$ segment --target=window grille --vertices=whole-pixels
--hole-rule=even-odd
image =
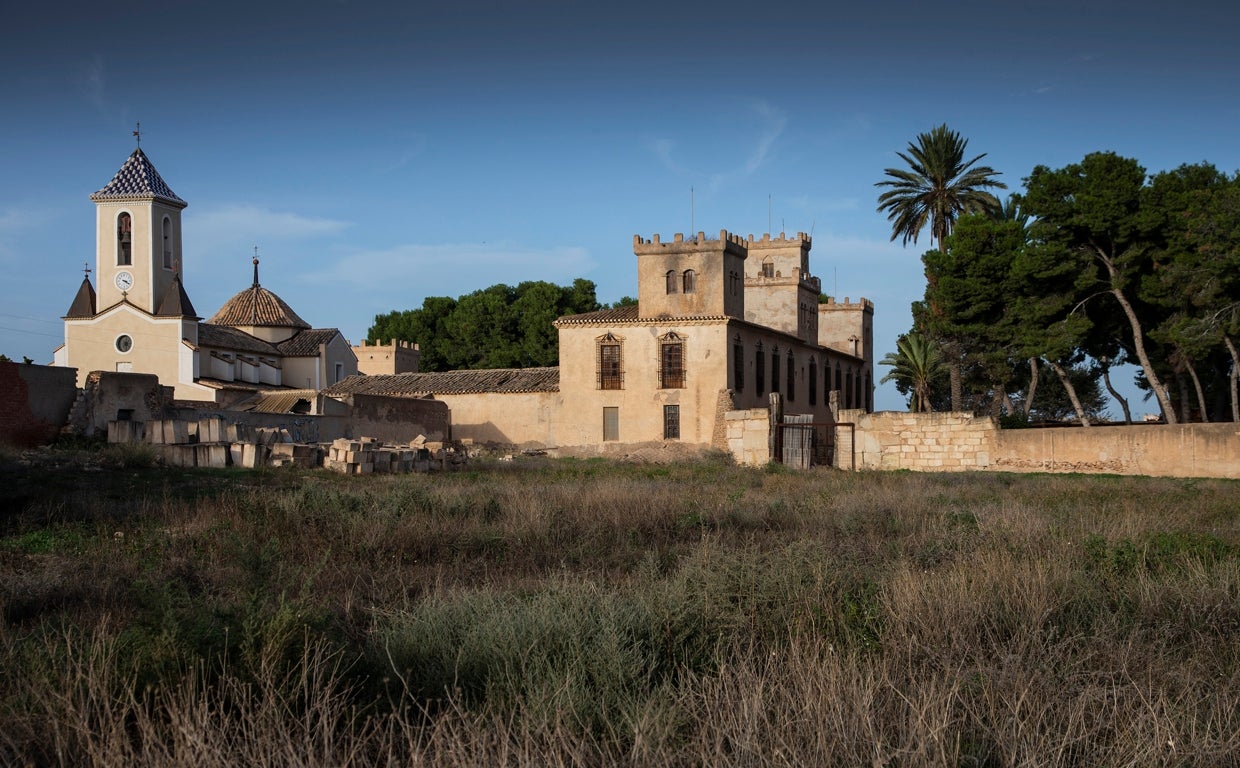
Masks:
[[[669,333],[662,340],[660,345],[659,366],[659,388],[669,389],[684,388],[685,384],[684,349],[683,343],[675,333]]]
[[[664,405],[664,439],[673,440],[678,440],[680,437],[680,418],[679,405]]]
[[[787,397],[789,402],[795,401],[795,382],[796,374],[795,359],[793,351],[789,349],[787,364]]]
[[[614,336],[608,334],[597,341],[597,380],[598,388],[604,390],[623,390],[623,373],[621,357],[621,344]]]

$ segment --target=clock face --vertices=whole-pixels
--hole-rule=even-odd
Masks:
[[[133,275],[127,271],[120,271],[115,278],[115,283],[118,289],[122,291],[128,291],[133,287],[134,281]]]

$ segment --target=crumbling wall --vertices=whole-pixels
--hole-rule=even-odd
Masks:
[[[25,447],[46,443],[54,439],[65,423],[78,392],[76,385],[77,369],[0,361],[0,443]]]

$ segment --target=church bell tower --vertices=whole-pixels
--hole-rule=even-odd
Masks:
[[[100,311],[124,301],[152,315],[159,314],[165,298],[172,292],[179,293],[182,249],[181,211],[188,205],[171,190],[139,146],[128,158],[109,184],[90,196],[96,207],[96,275],[98,282],[98,307]]]

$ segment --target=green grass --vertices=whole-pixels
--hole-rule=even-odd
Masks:
[[[0,763],[198,765],[1016,765],[1229,765],[1240,743],[1240,484],[1228,481],[981,474],[774,472],[737,467],[720,459],[663,466],[525,458],[444,475],[349,477],[313,471],[196,472],[145,465],[139,456],[107,464],[98,452],[66,451],[30,468],[8,461],[0,470]]]

